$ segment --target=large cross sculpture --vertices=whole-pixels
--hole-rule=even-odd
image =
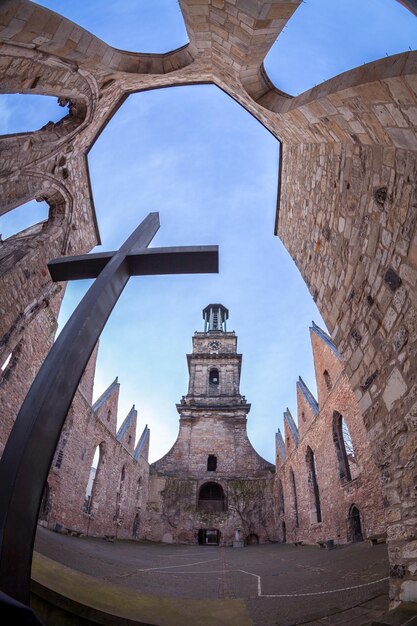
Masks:
[[[218,272],[218,246],[175,247],[146,249],[159,227],[159,213],[150,213],[118,251],[63,258],[48,263],[53,281],[86,278],[96,278],[58,337],[37,375],[18,414],[0,463],[0,589],[17,600],[29,605],[31,563],[38,516],[45,484],[64,422],[84,370],[108,318],[130,277],[136,275]]]

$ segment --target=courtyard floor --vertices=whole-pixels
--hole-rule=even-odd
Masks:
[[[366,626],[371,623],[388,608],[387,553],[385,545],[371,546],[367,543],[338,547],[331,551],[307,546],[295,547],[291,544],[268,544],[237,549],[212,546],[193,546],[141,543],[126,541],[107,542],[102,539],[69,537],[39,528],[36,540],[36,551],[75,570],[94,577],[99,580],[154,596],[190,599],[243,599],[250,618],[255,626],[288,626],[297,624]]]

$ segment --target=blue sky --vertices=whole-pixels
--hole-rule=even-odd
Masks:
[[[247,428],[255,449],[269,460],[274,461],[274,434],[282,422],[282,412],[288,406],[296,414],[295,382],[300,374],[315,393],[315,383],[308,328],[312,319],[324,325],[298,271],[278,239],[273,236],[279,152],[278,142],[250,115],[216,87],[205,85],[147,92],[130,96],[104,131],[89,154],[92,186],[104,250],[117,248],[149,211],[160,211],[161,228],[152,245],[159,246],[204,244],[220,244],[220,275],[132,278],[102,335],[95,389],[96,398],[118,375],[121,386],[119,423],[135,402],[139,415],[139,433],[147,422],[151,429],[151,460],[156,460],[173,445],[179,427],[175,404],[187,390],[188,377],[185,354],[191,351],[191,333],[203,329],[202,310],[209,302],[221,302],[230,309],[229,329],[237,331],[239,351],[243,353],[241,391],[252,405]],[[308,0],[296,13],[266,59],[266,69],[276,85],[294,95],[358,64],[416,47],[417,31],[415,17],[394,0],[344,1]],[[163,52],[187,43],[187,37],[177,2],[173,0],[149,0],[114,3],[47,0],[40,3],[60,12],[116,47],[146,52]],[[0,97],[0,121],[3,133],[31,131],[66,112],[48,97]],[[25,215],[32,223],[45,218],[43,204],[32,203],[0,220],[2,237],[25,226]],[[69,286],[60,319],[63,324],[88,286],[89,280]]]

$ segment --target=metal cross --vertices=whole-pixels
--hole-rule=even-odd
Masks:
[[[65,419],[86,365],[112,310],[131,276],[186,273],[218,273],[218,246],[177,247],[146,249],[159,227],[159,213],[150,213],[118,251],[63,258],[48,263],[53,281],[97,277],[55,342],[33,383],[19,412],[5,448],[0,464],[0,587],[6,594],[29,605],[30,577],[32,556],[38,516],[44,488]]]

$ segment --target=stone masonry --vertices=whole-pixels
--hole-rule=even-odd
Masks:
[[[86,535],[115,537],[129,539],[138,539],[141,534],[142,515],[146,505],[149,469],[148,459],[149,441],[149,430],[146,426],[135,447],[137,412],[134,406],[116,433],[119,386],[117,378],[93,405],[92,400],[94,376],[97,353],[96,348],[85,371],[64,425],[49,475],[41,507],[39,523],[54,530]],[[96,471],[91,469],[96,448],[100,451]],[[85,496],[89,485],[89,497]]]
[[[300,377],[297,383],[297,426],[288,409],[284,414],[284,438],[279,430],[276,437],[277,465],[276,495],[281,537],[293,542],[314,543],[332,540],[336,543],[346,543],[372,537],[385,538],[385,523],[380,474],[371,453],[358,403],[343,368],[343,364],[334,344],[325,332],[314,324],[310,329],[318,393],[318,402]],[[311,463],[312,454],[314,458],[315,481],[317,485],[315,494]]]
[[[6,212],[33,198],[45,199],[51,208],[49,222],[0,244],[0,360],[11,354],[10,368],[1,382],[2,436],[7,434],[28,387],[53,340],[63,290],[50,282],[45,262],[56,255],[87,252],[99,241],[89,180],[87,154],[94,141],[129,94],[147,89],[201,83],[214,83],[242,105],[282,143],[277,210],[276,231],[296,263],[317,304],[344,363],[345,370],[356,395],[382,485],[391,569],[391,602],[417,600],[417,515],[416,511],[417,387],[416,377],[417,311],[416,155],[417,151],[417,52],[409,52],[382,59],[344,73],[293,98],[273,86],[262,64],[267,52],[296,10],[302,10],[301,0],[179,0],[190,42],[181,48],[165,54],[145,54],[115,49],[65,18],[27,0],[5,0],[0,6],[0,92],[52,94],[69,104],[67,117],[38,131],[0,137],[0,163],[1,213]],[[414,20],[415,0],[403,0]]]

